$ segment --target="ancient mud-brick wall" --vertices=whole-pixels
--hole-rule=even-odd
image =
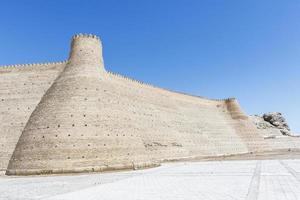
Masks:
[[[69,60],[58,70],[53,74],[52,81],[36,101],[35,108],[26,119],[24,126],[18,129],[22,132],[8,166],[7,174],[31,174],[76,172],[131,168],[150,166],[165,160],[199,157],[230,155],[271,150],[277,147],[264,139],[253,124],[243,112],[235,99],[213,100],[169,91],[146,84],[115,74],[106,71],[103,63],[101,42],[97,37],[89,35],[78,35],[73,38]],[[15,142],[19,136],[20,132],[14,134]]]
[[[46,91],[52,84],[54,80],[62,70],[65,65],[65,62],[59,62],[57,63],[31,64],[23,65],[6,66],[0,67],[0,139],[0,170],[6,170],[10,158],[15,148],[17,142],[32,112],[35,108]]]

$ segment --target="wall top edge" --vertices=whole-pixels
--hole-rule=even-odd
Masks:
[[[223,102],[234,100],[237,99],[233,97],[220,99],[214,99],[201,96],[194,95],[182,92],[175,91],[168,89],[163,88],[155,86],[151,84],[145,83],[141,81],[137,80],[134,79],[117,73],[109,71],[107,71],[108,74],[114,76],[130,81],[141,85],[142,86],[146,86],[163,90],[175,93],[189,96],[203,99],[207,100]]]
[[[54,62],[37,63],[22,64],[18,64],[6,65],[0,66],[0,70],[4,70],[17,69],[21,69],[30,67],[41,66],[47,66],[60,65],[65,64],[69,61],[67,60],[64,61]]]

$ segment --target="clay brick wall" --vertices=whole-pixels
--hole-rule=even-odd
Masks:
[[[0,67],[0,122],[0,170],[6,170],[10,158],[14,150],[20,136],[32,112],[46,91],[52,84],[54,80],[62,70],[65,65],[65,62],[59,62],[57,63],[52,63],[34,64],[22,65],[6,66]]]
[[[10,152],[16,147],[8,165],[7,174],[11,175],[97,171],[116,169],[124,169],[151,166],[163,161],[198,157],[230,155],[254,152],[263,152],[280,148],[295,147],[299,143],[286,139],[287,143],[280,141],[276,143],[265,140],[241,109],[236,99],[213,100],[170,91],[139,82],[117,74],[106,72],[103,62],[101,41],[97,37],[90,35],[77,35],[73,37],[70,56],[68,62],[52,68],[52,75],[46,77],[47,70],[20,72],[15,74],[28,77],[28,73],[42,76],[37,79],[40,84],[50,83],[43,87],[39,86],[34,101],[30,106],[35,107],[21,117],[23,124],[17,129],[9,124],[12,119],[6,119],[7,130],[14,131],[10,134],[2,132],[8,139],[2,143],[9,146]],[[19,86],[15,87],[12,82],[7,82],[13,91],[16,87],[21,93],[25,93],[22,97],[32,100],[32,96],[26,94],[26,89]],[[26,103],[20,99],[16,100],[25,108]],[[15,118],[18,112],[13,111],[10,118]],[[28,79],[28,84],[35,81]],[[0,108],[5,110],[4,103]],[[5,158],[11,157],[9,153]],[[16,120],[19,124],[21,120]]]

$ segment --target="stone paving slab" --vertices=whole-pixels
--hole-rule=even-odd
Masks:
[[[161,167],[143,170],[97,174],[71,175],[65,176],[23,177],[10,177],[4,176],[0,177],[0,199],[16,200],[21,199],[72,200],[80,199],[91,200],[99,199],[104,200],[112,200],[116,199],[129,200],[143,200],[168,199],[173,200],[180,199],[194,200],[192,199],[223,200],[264,200],[268,199],[273,200],[295,200],[300,199],[300,181],[298,180],[299,174],[300,160],[247,160],[245,161],[219,161],[197,162],[173,163],[163,164]]]

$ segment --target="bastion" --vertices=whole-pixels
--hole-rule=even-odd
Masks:
[[[96,36],[88,34],[79,34],[72,38],[70,54],[68,60],[61,62],[4,66],[0,68],[0,170],[5,171],[7,175],[32,175],[57,173],[98,172],[109,170],[134,169],[156,166],[165,161],[208,158],[247,154],[260,155],[278,151],[296,151],[300,146],[300,139],[286,135],[281,137],[271,138],[266,138],[242,110],[237,100],[233,98],[223,99],[211,99],[185,94],[164,89],[137,81],[105,70],[102,54],[102,45],[100,39]]]

